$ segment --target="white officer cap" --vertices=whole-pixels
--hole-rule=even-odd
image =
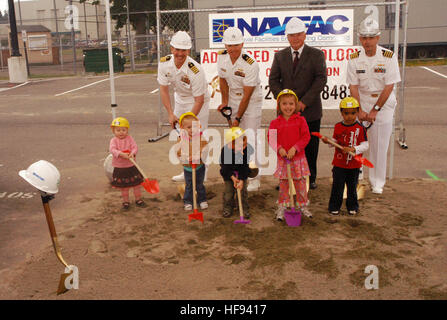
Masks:
[[[173,47],[177,49],[182,49],[184,50],[192,48],[192,44],[190,36],[184,31],[177,31],[179,32],[175,33],[171,39],[170,44]]]
[[[223,43],[229,45],[235,45],[243,43],[244,41],[243,35],[240,29],[235,27],[228,27],[225,31],[223,35]]]
[[[374,37],[378,35],[380,35],[380,31],[378,22],[375,20],[371,18],[367,18],[361,22],[359,26],[358,36],[369,37]]]
[[[294,34],[304,32],[306,32],[306,27],[303,21],[300,19],[296,17],[292,17],[288,22],[285,29],[285,33],[286,35],[290,34]]]

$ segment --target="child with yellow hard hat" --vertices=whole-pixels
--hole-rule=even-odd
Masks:
[[[141,184],[144,179],[138,170],[129,159],[135,157],[138,151],[137,145],[134,139],[128,133],[130,127],[129,122],[126,118],[120,117],[113,119],[111,126],[114,136],[110,141],[109,150],[113,157],[112,159],[113,173],[112,186],[121,190],[122,197],[123,201],[122,206],[124,210],[128,210],[130,208],[129,195],[129,190],[133,189],[136,205],[140,207],[145,207],[145,203],[141,198]]]
[[[356,215],[359,210],[357,195],[358,178],[362,164],[354,159],[354,157],[348,152],[353,152],[357,155],[360,155],[368,149],[369,145],[367,137],[367,131],[357,119],[359,111],[359,103],[354,97],[346,97],[341,101],[339,106],[341,115],[343,120],[334,125],[333,140],[343,147],[343,149],[335,148],[333,162],[332,160],[333,168],[332,173],[333,177],[333,181],[328,210],[330,215],[338,215],[343,202],[344,185],[347,185],[347,195],[346,206],[349,215]],[[324,137],[322,141],[328,145],[328,138]]]
[[[180,136],[178,140],[180,143],[180,148],[177,153],[178,156],[183,165],[185,182],[185,191],[183,197],[185,211],[189,211],[193,209],[193,197],[192,164],[196,164],[196,180],[197,202],[201,209],[207,209],[208,207],[204,183],[206,167],[204,163],[207,147],[207,141],[204,139],[200,130],[200,123],[196,115],[192,112],[186,112],[179,117],[179,124],[181,129]]]
[[[245,219],[250,219],[248,200],[248,191],[247,193],[248,177],[252,178],[256,176],[258,172],[258,169],[250,169],[249,164],[250,158],[254,153],[254,149],[251,145],[247,143],[247,137],[244,135],[245,131],[238,127],[232,127],[231,129],[227,129],[224,136],[225,144],[221,150],[220,161],[220,173],[225,183],[225,187],[223,197],[223,217],[230,217],[233,213],[234,208],[236,207],[234,198],[235,198],[236,189],[241,189],[242,205]]]

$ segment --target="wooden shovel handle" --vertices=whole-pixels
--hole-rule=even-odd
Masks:
[[[196,164],[192,164],[192,175],[193,191],[192,189],[193,197],[193,209],[197,209],[196,189]]]
[[[314,132],[311,134],[320,138],[327,138],[327,141],[331,144],[338,148],[343,150],[343,147],[337,143],[335,142],[331,139],[325,136],[318,133],[318,135]],[[357,155],[354,152],[350,151],[347,152],[354,157]]]
[[[242,219],[243,215],[243,208],[241,198],[241,191],[238,187],[237,189],[238,204],[239,206],[240,216]]]
[[[142,175],[145,180],[147,179],[147,177],[143,171],[138,165],[133,158],[129,158],[129,159],[135,166]]]
[[[291,208],[294,208],[293,187],[294,189],[293,180],[292,182],[291,172],[290,161],[287,161],[287,171],[289,186],[290,205]]]

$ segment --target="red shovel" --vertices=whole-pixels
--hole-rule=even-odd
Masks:
[[[355,155],[355,153],[353,152],[349,152],[350,155],[354,157],[355,160],[361,163],[361,164],[371,168],[374,168],[374,165],[367,159],[359,155]],[[343,147],[330,139],[322,135],[318,132],[312,132],[311,134],[321,139],[323,138],[327,138],[327,141],[331,144],[340,149],[343,149]]]
[[[142,170],[137,164],[133,158],[129,158],[129,159],[135,166],[142,175],[144,179],[144,180],[141,184],[147,192],[155,194],[159,192],[159,185],[157,181],[158,180],[149,180],[149,179],[144,173]]]
[[[200,220],[203,224],[203,214],[202,212],[198,212],[197,206],[196,193],[196,164],[191,164],[192,168],[192,173],[193,191],[193,213],[188,215],[189,222],[194,219],[196,220]]]

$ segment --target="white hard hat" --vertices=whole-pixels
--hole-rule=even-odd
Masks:
[[[192,48],[192,44],[190,36],[184,31],[177,31],[179,32],[175,33],[171,39],[170,44],[173,47],[177,49],[182,49],[184,50]]]
[[[21,177],[33,186],[41,191],[51,194],[55,194],[58,192],[58,188],[60,181],[60,174],[58,170],[54,165],[47,161],[43,160],[40,160],[30,165],[26,170],[22,170],[18,173]]]
[[[370,37],[374,37],[378,35],[380,35],[380,31],[378,22],[375,20],[371,18],[367,18],[361,22],[359,26],[358,36]]]
[[[290,34],[294,34],[304,32],[306,31],[306,27],[303,21],[300,19],[296,17],[292,17],[288,22],[285,29],[285,33],[286,35]]]
[[[223,43],[229,45],[235,45],[243,43],[244,41],[243,35],[240,29],[235,27],[228,27],[225,31],[223,35]]]

